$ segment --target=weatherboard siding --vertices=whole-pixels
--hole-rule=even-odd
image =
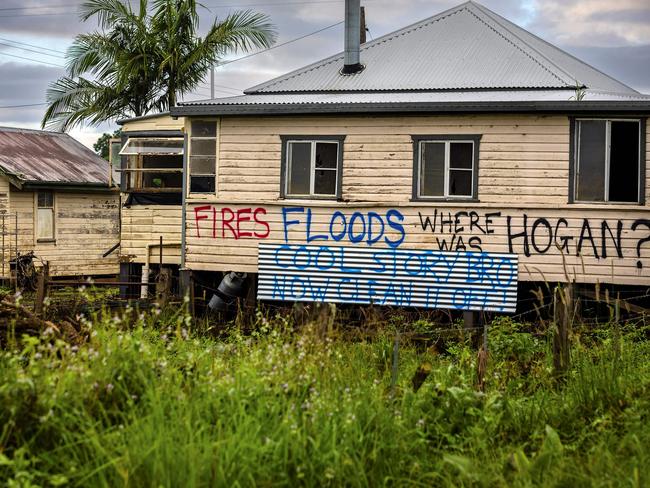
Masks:
[[[104,253],[117,244],[119,239],[119,201],[116,193],[93,193],[55,192],[55,242],[38,242],[35,236],[36,208],[36,191],[22,191],[12,188],[10,193],[11,213],[16,212],[18,217],[18,252],[23,253],[34,251],[37,257],[50,263],[51,276],[112,275],[119,273],[118,252],[103,258]],[[13,222],[8,231],[13,233],[14,226]],[[13,256],[15,247],[11,242]],[[8,252],[9,242],[5,244]]]
[[[122,129],[124,133],[128,134],[128,132],[153,131],[158,131],[179,130],[183,129],[184,123],[184,118],[173,118],[167,115],[161,115],[163,116],[147,118],[140,120],[135,120],[125,123]]]
[[[163,252],[163,263],[168,264],[180,264],[181,220],[182,211],[180,206],[150,205],[133,205],[129,207],[123,207],[121,218],[121,257],[122,261],[144,264],[146,261],[147,245],[158,245],[162,235],[165,246]],[[159,263],[159,247],[150,249],[150,263]],[[168,247],[168,245],[177,243],[179,247]]]
[[[355,212],[384,214],[393,207],[404,216],[404,239],[400,249],[439,249],[443,239],[447,245],[454,238],[453,250],[462,236],[463,242],[459,249],[507,252],[512,248],[520,257],[519,279],[527,281],[574,279],[585,282],[611,282],[641,285],[650,284],[650,244],[643,245],[641,256],[637,256],[637,243],[650,233],[642,224],[631,230],[635,221],[648,218],[648,206],[568,205],[569,167],[569,121],[567,116],[508,116],[479,115],[475,116],[287,117],[223,117],[220,124],[217,196],[211,198],[189,199],[187,214],[187,264],[190,269],[214,271],[235,270],[257,272],[257,247],[259,242],[285,242],[282,207],[298,206],[313,209],[311,234],[327,234],[332,214],[339,209],[349,217]],[[480,135],[478,203],[447,202],[412,202],[413,149],[411,135]],[[345,135],[343,163],[342,202],[283,200],[279,199],[281,158],[280,135]],[[424,229],[421,220],[432,216],[436,210],[444,213],[473,212],[484,220],[486,214],[498,213],[486,234],[465,224],[459,232]],[[244,236],[235,240],[236,229],[221,224],[220,214],[225,207],[227,214],[243,210],[244,217],[251,217],[247,210],[264,209],[258,217],[268,225],[268,237],[266,226],[245,221],[240,225]],[[298,215],[302,223],[288,228],[288,242],[295,244],[307,242],[305,215]],[[536,251],[529,241],[530,256],[524,254],[523,238],[512,237],[522,230],[525,215],[529,235],[536,221]],[[351,244],[347,238],[338,242],[319,240],[310,243],[328,245],[368,245],[363,243]],[[560,252],[555,246],[568,242],[568,251]],[[650,171],[645,191],[650,201]],[[620,246],[616,236],[618,224],[621,228]],[[379,248],[387,246],[381,241],[373,245]],[[551,226],[552,238],[544,231]],[[580,240],[582,245],[579,255],[577,249]],[[646,148],[650,160],[649,142]]]
[[[540,117],[468,116],[462,117],[313,117],[223,118],[221,123],[218,197],[224,199],[252,198],[273,200],[279,198],[280,162],[281,152],[280,135],[345,135],[343,170],[343,199],[355,202],[409,201],[412,195],[413,154],[412,135],[481,135],[479,169],[479,200],[486,203],[512,202],[537,204],[542,196],[546,204],[566,203],[568,196],[569,123],[568,117]]]

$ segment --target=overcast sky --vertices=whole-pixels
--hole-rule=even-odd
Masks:
[[[640,91],[650,94],[650,1],[639,0],[483,0],[483,5]],[[97,29],[93,22],[82,23],[77,18],[76,7],[83,0],[0,0],[0,126],[39,127],[44,110],[44,105],[9,108],[3,107],[43,103],[48,83],[63,75],[63,54],[76,34]],[[228,96],[273,77],[341,51],[343,43],[342,24],[313,36],[220,68],[217,72],[217,96]],[[248,8],[267,13],[277,28],[281,43],[337,23],[343,19],[343,0],[201,0],[210,10],[202,10],[201,17],[205,28],[216,16],[221,17],[238,8]],[[458,4],[459,0],[361,0],[366,9],[366,17],[371,39],[425,18]],[[99,127],[86,127],[72,131],[72,135],[88,145],[95,141],[101,132],[114,129],[115,125],[105,124]],[[206,98],[210,91],[206,84],[187,99]]]

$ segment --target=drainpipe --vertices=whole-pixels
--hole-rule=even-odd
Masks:
[[[345,0],[345,28],[344,65],[341,70],[341,74],[346,75],[354,74],[363,70],[364,68],[360,61],[360,43],[361,15],[360,0]]]

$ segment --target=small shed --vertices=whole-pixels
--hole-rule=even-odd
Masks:
[[[16,128],[0,127],[0,224],[2,232],[0,244],[2,265],[0,271],[4,280],[11,276],[10,261],[18,255],[33,251],[37,258],[35,264],[49,262],[51,276],[78,276],[115,275],[119,272],[118,253],[114,250],[119,241],[119,190],[115,185],[116,173],[108,162],[65,133]]]

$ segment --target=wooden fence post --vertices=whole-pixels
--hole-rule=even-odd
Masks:
[[[570,361],[570,349],[569,338],[571,327],[573,308],[573,297],[570,285],[562,286],[556,288],[554,294],[554,321],[555,325],[553,345],[553,357],[554,367],[556,374],[562,375],[568,370]]]
[[[41,271],[38,276],[36,294],[34,306],[34,313],[39,316],[42,315],[44,307],[44,301],[47,294],[47,288],[49,280],[49,262],[45,262]]]

